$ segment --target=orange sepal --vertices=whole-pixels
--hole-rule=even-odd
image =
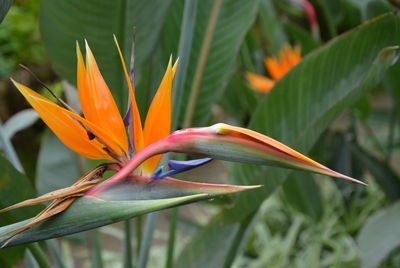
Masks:
[[[132,110],[133,132],[134,148],[136,152],[144,148],[144,144],[143,131],[142,126],[141,119],[136,100],[132,84],[129,76],[127,70],[122,53],[115,35],[114,34],[114,39],[121,61],[125,77],[128,85],[131,104]]]
[[[171,100],[172,84],[177,65],[176,62],[172,68],[171,60],[170,58],[165,74],[149,108],[146,118],[144,129],[144,145],[147,146],[169,135],[171,130],[171,119],[172,113]],[[158,164],[161,158],[161,155],[158,155],[151,158],[144,162],[143,165],[145,172],[150,173],[154,171]]]
[[[79,154],[92,159],[108,159],[112,160],[109,155],[105,153],[102,149],[103,146],[95,139],[91,140],[90,141],[86,130],[81,126],[70,115],[73,113],[57,105],[25,86],[11,79],[14,84],[32,106],[38,113],[42,119],[64,144],[71,149]]]
[[[300,47],[296,46],[295,49],[288,45],[285,45],[281,50],[279,54],[279,59],[271,58],[267,58],[264,60],[265,66],[269,73],[272,78],[276,81],[280,79],[292,68],[301,61]]]
[[[277,81],[278,80],[286,73],[282,68],[282,67],[279,61],[273,58],[266,58],[264,61],[266,69],[268,70],[268,72],[273,80]]]
[[[275,84],[276,83],[272,80],[266,77],[253,73],[248,72],[245,74],[246,78],[250,84],[251,88],[257,91],[265,93],[270,91],[273,87]]]
[[[77,56],[78,60],[77,65],[77,81],[78,91],[83,113],[86,119],[101,129],[107,132],[107,140],[104,141],[108,144],[117,144],[124,152],[118,152],[119,156],[125,155],[128,151],[128,142],[125,127],[119,111],[110,91],[101,74],[95,59],[87,43],[86,44],[86,69],[85,67],[82,55],[78,45],[77,46]]]

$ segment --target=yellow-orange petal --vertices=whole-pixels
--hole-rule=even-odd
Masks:
[[[265,93],[270,91],[273,87],[275,84],[276,83],[272,80],[266,77],[253,73],[247,72],[245,75],[252,89],[256,90],[257,91]]]
[[[174,76],[174,69],[176,69],[176,64],[172,68],[171,60],[170,58],[165,74],[149,108],[146,118],[144,129],[144,145],[146,146],[155,142],[169,135],[171,130],[171,119],[172,113],[171,100],[172,84]],[[143,165],[145,172],[152,173],[157,166],[161,158],[161,154],[153,157],[146,161]]]
[[[115,34],[114,36],[114,40],[119,54],[123,69],[127,84],[129,89],[129,93],[131,102],[132,111],[133,131],[133,135],[135,151],[139,151],[139,150],[143,149],[144,145],[143,131],[142,126],[141,119],[136,100],[132,84],[129,76],[127,70],[124,59],[117,40]]]
[[[128,142],[125,127],[121,115],[108,87],[105,82],[101,74],[95,59],[87,43],[86,44],[86,69],[84,64],[82,55],[78,45],[77,48],[77,56],[78,60],[77,65],[77,77],[78,91],[83,113],[86,119],[107,133],[107,140],[104,141],[108,144],[116,144],[121,148],[117,150],[118,156],[123,156],[127,154],[128,150]]]
[[[79,154],[92,159],[108,159],[112,160],[109,155],[102,150],[102,146],[96,139],[90,140],[85,129],[80,125],[70,116],[71,112],[59,106],[25,86],[11,79],[14,84],[32,106],[38,113],[46,124],[65,145]]]

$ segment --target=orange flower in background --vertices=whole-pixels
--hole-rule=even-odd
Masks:
[[[266,68],[271,78],[270,78],[253,73],[249,72],[246,73],[246,78],[249,82],[251,87],[255,90],[262,92],[268,92],[274,87],[275,83],[279,80],[292,68],[301,61],[301,54],[300,47],[297,46],[293,48],[288,45],[282,48],[279,54],[279,57],[277,58],[268,57],[264,59],[265,68]]]

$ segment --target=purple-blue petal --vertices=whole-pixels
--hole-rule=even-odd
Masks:
[[[187,161],[169,160],[168,163],[170,170],[163,172],[163,167],[160,167],[155,170],[151,177],[155,179],[158,179],[174,175],[182,172],[187,171],[205,164],[208,163],[214,159],[211,158],[201,158],[203,159],[189,160]]]
[[[200,158],[202,159],[189,160],[185,161],[171,160],[168,161],[168,166],[173,170],[180,172],[186,171],[205,164],[208,163],[214,159],[210,158]]]

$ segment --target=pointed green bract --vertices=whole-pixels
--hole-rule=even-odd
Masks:
[[[123,181],[120,181],[107,187],[100,192],[96,192],[91,196],[85,196],[77,200],[65,211],[25,231],[11,240],[7,247],[48,239],[91,229],[116,222],[124,220],[140,215],[155,211],[215,197],[238,192],[259,187],[260,186],[247,186],[217,185],[182,181],[171,178],[155,179],[146,177],[132,176]],[[29,223],[31,219],[8,225],[0,228],[0,233],[5,233]],[[0,237],[0,243],[8,238],[9,236]]]
[[[205,194],[209,197],[213,197],[217,196],[230,194],[259,187],[261,186],[241,186],[222,184],[213,184],[185,181],[168,177],[156,179],[148,177],[138,176],[130,176],[113,184],[108,184],[106,188],[102,188],[98,191],[92,191],[89,196],[97,197],[103,200],[119,201],[138,200],[145,200],[160,199],[182,197],[192,195]]]

